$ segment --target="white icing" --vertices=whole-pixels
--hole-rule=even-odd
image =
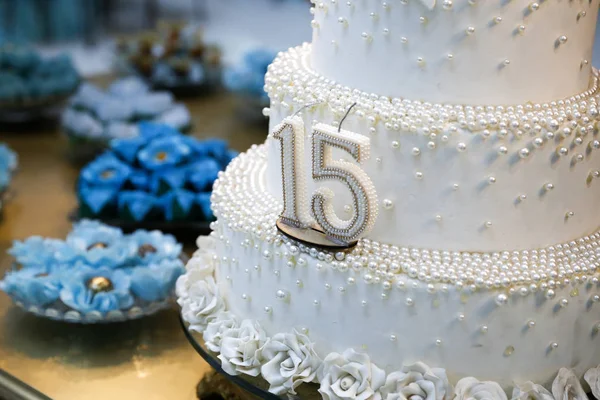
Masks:
[[[445,368],[452,383],[469,376],[496,381],[504,388],[512,388],[513,382],[533,382],[549,385],[560,367],[573,366],[579,377],[600,360],[600,348],[596,345],[599,320],[595,311],[600,302],[597,274],[588,268],[583,275],[582,270],[544,262],[547,280],[538,282],[536,291],[509,279],[506,288],[499,290],[476,285],[478,278],[495,269],[486,267],[481,254],[465,259],[464,280],[445,283],[415,272],[414,280],[401,270],[391,274],[378,271],[379,264],[375,263],[375,271],[362,267],[355,270],[353,262],[348,261],[352,253],[344,257],[282,244],[272,227],[282,207],[265,192],[265,147],[257,147],[235,160],[214,186],[213,206],[219,222],[214,224],[219,264],[216,271],[221,290],[232,313],[258,321],[269,335],[294,329],[309,333],[319,356],[352,348],[366,352],[377,365],[389,372],[400,370],[403,365],[419,361]],[[512,261],[512,253],[498,259],[498,273],[513,277],[522,272],[523,264],[502,264]],[[394,247],[382,244],[366,256],[367,266],[378,257],[389,257]],[[528,250],[517,257],[526,257],[531,262],[534,255],[541,261],[541,253]],[[594,260],[596,255],[595,243],[588,255]],[[407,249],[408,256],[419,253],[418,249]],[[467,255],[449,252],[450,259]],[[582,252],[569,250],[569,258]]]
[[[467,0],[439,1],[403,0],[383,2],[376,0],[328,1],[316,1],[313,28],[313,53],[310,61],[314,69],[328,78],[354,88],[383,95],[435,102],[478,104],[507,104],[551,101],[581,92],[588,87],[594,34],[598,9],[598,1],[553,0],[540,2],[537,8],[530,8],[531,0],[494,1],[482,0]]]
[[[322,96],[327,101],[302,112],[307,128],[315,120],[330,124],[339,120],[349,105],[356,101],[360,103],[344,122],[344,129],[371,135],[371,158],[361,166],[373,183],[381,204],[378,220],[368,237],[374,240],[404,246],[480,252],[540,248],[590,234],[600,226],[600,214],[595,212],[600,194],[597,178],[600,166],[598,133],[596,127],[598,115],[595,90],[584,96],[539,106],[527,105],[500,109],[492,107],[492,111],[462,108],[454,114],[452,107],[408,103],[385,100],[369,101],[350,90],[316,88],[321,79],[305,80],[312,76],[302,61],[311,50],[308,46],[281,55],[270,70],[267,86],[272,88],[271,123],[272,127],[303,104],[309,104]],[[280,165],[274,141],[268,140],[269,158],[267,188],[273,196],[280,198]],[[335,210],[342,215],[344,206],[352,203],[348,193],[337,186],[330,185],[335,194]],[[317,187],[309,181],[307,191],[311,194]],[[311,162],[307,158],[304,169],[309,170]],[[294,82],[294,86],[285,86],[287,74],[287,82]],[[563,147],[568,155],[560,156]]]

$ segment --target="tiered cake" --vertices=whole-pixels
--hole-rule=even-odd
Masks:
[[[234,160],[215,186],[212,202],[217,219],[212,236],[203,240],[179,285],[180,304],[193,329],[202,330],[208,347],[219,353],[225,370],[231,373],[262,374],[275,393],[294,392],[299,383],[316,382],[324,398],[395,399],[505,398],[505,392],[521,398],[586,397],[578,381],[585,376],[597,396],[600,355],[600,212],[600,158],[598,74],[590,64],[599,0],[328,0],[314,3],[313,42],[280,54],[267,73],[266,88],[271,98],[269,139]]]

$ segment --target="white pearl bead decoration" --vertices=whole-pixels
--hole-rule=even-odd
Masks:
[[[401,290],[407,290],[406,305],[414,305],[415,298],[410,294],[406,278],[441,289],[450,285],[475,291],[482,290],[496,291],[495,298],[496,304],[500,306],[507,304],[510,298],[505,292],[529,296],[541,290],[549,301],[555,297],[555,290],[574,281],[581,283],[594,280],[598,283],[597,275],[600,264],[600,233],[594,233],[569,242],[552,245],[541,249],[484,253],[456,252],[401,247],[378,242],[363,238],[350,251],[333,253],[316,249],[279,235],[274,225],[281,209],[281,203],[256,183],[265,171],[266,146],[255,146],[246,153],[233,160],[226,173],[221,174],[213,189],[212,206],[219,221],[211,226],[219,232],[226,228],[247,235],[241,242],[246,251],[256,251],[259,258],[268,263],[282,257],[294,258],[295,270],[306,264],[315,265],[316,270],[336,269],[335,273],[358,274],[345,276],[344,281],[348,284],[347,291],[353,286],[360,284],[379,285],[383,288],[397,287],[391,293]],[[547,193],[558,190],[552,182],[539,183]],[[275,296],[282,301],[290,296],[284,289],[279,289]],[[565,215],[572,219],[576,213],[568,210]],[[382,199],[381,207],[394,205]],[[326,290],[331,289],[331,283],[323,282]],[[459,189],[458,184],[450,184],[449,189]],[[226,262],[217,257],[217,261],[230,265],[229,258]],[[386,265],[384,271],[378,269],[380,265]],[[491,229],[491,220],[484,225]],[[356,284],[346,278],[354,277]],[[272,272],[279,277],[279,269]],[[511,275],[507,277],[506,271],[510,271]]]

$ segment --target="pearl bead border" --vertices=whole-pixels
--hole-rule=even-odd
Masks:
[[[357,103],[354,115],[362,119],[366,118],[372,126],[382,123],[389,131],[412,132],[419,132],[426,135],[433,133],[452,132],[460,128],[475,133],[497,131],[499,139],[508,140],[513,136],[519,138],[523,136],[524,131],[537,133],[541,131],[556,132],[562,127],[569,127],[574,121],[584,126],[597,119],[600,100],[597,69],[592,69],[590,88],[582,93],[564,99],[543,103],[530,103],[518,105],[480,105],[438,104],[400,98],[393,98],[365,92],[342,85],[313,71],[310,66],[311,45],[306,43],[301,46],[292,48],[285,52],[280,52],[269,68],[265,80],[265,89],[271,100],[271,106],[282,106],[290,111],[298,109],[308,104],[320,104],[314,107],[330,106],[335,118],[339,118],[345,114],[349,104]]]
[[[211,228],[217,232],[222,231],[222,225],[247,235],[241,246],[254,246],[257,251],[261,249],[260,243],[271,243],[283,249],[277,253],[289,263],[305,262],[302,257],[307,256],[317,259],[321,267],[328,266],[344,273],[351,269],[360,274],[366,284],[378,283],[386,290],[394,284],[399,287],[414,279],[425,283],[445,286],[450,285],[469,293],[481,290],[499,290],[497,304],[502,304],[506,295],[520,294],[524,296],[543,290],[548,298],[554,297],[554,289],[589,282],[597,284],[599,280],[596,275],[600,264],[600,231],[568,242],[540,249],[483,253],[434,250],[402,247],[361,239],[356,247],[347,252],[334,253],[301,244],[284,237],[278,233],[275,223],[282,209],[281,203],[266,191],[266,145],[255,146],[232,161],[226,171],[221,173],[213,189],[212,206],[218,221],[212,223]],[[268,260],[276,255],[265,249],[262,256]],[[219,237],[222,241],[228,238]]]

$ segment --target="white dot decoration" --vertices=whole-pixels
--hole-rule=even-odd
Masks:
[[[394,205],[392,200],[388,199],[384,199],[382,202],[383,208],[387,210],[391,210],[392,209]]]
[[[283,290],[279,289],[281,290],[277,290],[276,295],[277,298],[281,300],[285,300],[289,297],[289,293],[287,291]]]
[[[468,27],[467,27],[466,31],[465,31],[467,35],[473,35],[475,32],[475,27],[471,26],[470,26]]]
[[[505,294],[500,294],[496,296],[496,300],[495,301],[498,306],[502,306],[507,304],[508,302],[508,296]]]

